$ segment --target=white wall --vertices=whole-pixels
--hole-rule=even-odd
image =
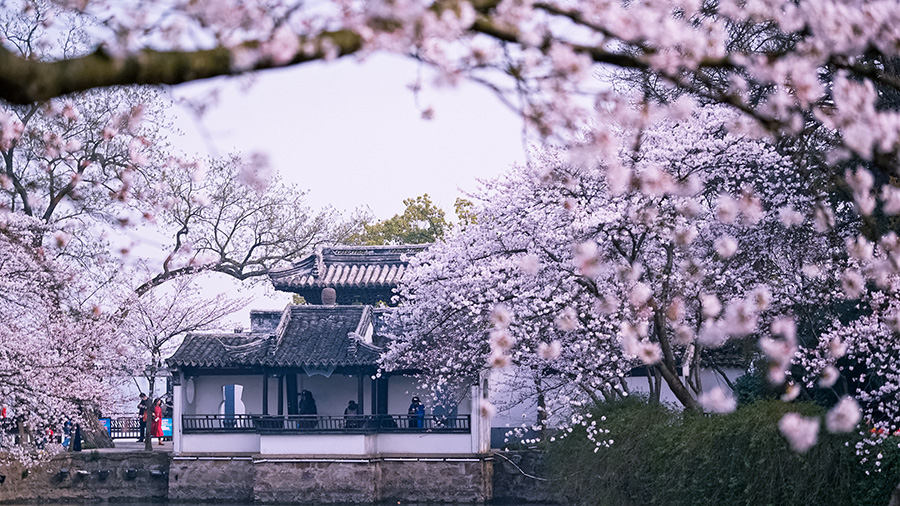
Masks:
[[[367,455],[367,436],[363,434],[293,434],[291,435],[260,435],[259,450],[260,454],[284,455],[327,456]]]
[[[308,376],[304,374],[298,374],[298,392],[305,389],[310,391],[315,399],[318,415],[325,415],[342,416],[350,400],[356,401],[358,397],[358,377],[334,374],[327,378],[320,375]],[[364,376],[364,386],[368,377]]]
[[[379,454],[394,455],[419,455],[472,454],[472,442],[470,434],[450,434],[432,433],[412,434],[408,433],[396,434],[383,433],[372,436],[375,441],[374,451]]]
[[[260,448],[260,435],[251,433],[245,434],[182,434],[181,452],[186,453],[258,453]]]
[[[470,434],[407,433],[383,434],[302,434],[280,435],[232,434],[192,434],[184,435],[182,443],[182,453],[256,453],[267,455],[336,456],[409,455],[469,455],[473,453]]]
[[[262,408],[261,404],[263,375],[219,375],[215,376],[197,376],[193,377],[195,391],[194,402],[189,404],[185,401],[184,410],[185,414],[218,414],[219,406],[223,400],[222,386],[229,384],[236,384],[244,386],[241,398],[247,414],[262,414]],[[277,387],[277,382],[270,380],[270,413],[275,412],[275,398],[271,391],[273,387]]]

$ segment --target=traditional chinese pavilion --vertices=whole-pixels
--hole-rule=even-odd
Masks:
[[[392,292],[402,278],[410,256],[422,250],[423,246],[341,246],[322,248],[287,269],[269,273],[274,288],[303,296],[307,305],[289,305],[280,311],[252,311],[249,331],[215,334],[189,334],[168,362],[175,380],[174,395],[175,452],[179,454],[236,454],[346,456],[399,455],[473,455],[489,451],[489,421],[473,414],[472,406],[486,394],[480,384],[454,406],[427,406],[431,392],[419,392],[411,371],[378,372],[378,360],[385,346],[384,317],[390,310]],[[425,414],[410,416],[406,413],[412,397],[417,395],[426,402]],[[351,400],[358,406],[356,413],[344,414]],[[310,413],[310,397],[314,400],[315,414]]]

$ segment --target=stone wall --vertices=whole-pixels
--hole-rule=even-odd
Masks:
[[[21,466],[0,467],[0,473],[5,477],[0,485],[0,503],[31,502],[147,502],[166,501],[193,503],[321,504],[336,503],[410,502],[477,503],[490,501],[496,480],[492,480],[494,462],[490,456],[469,458],[405,458],[325,459],[200,456],[172,456],[167,452],[132,452],[70,453],[61,455],[49,462],[26,472]],[[505,486],[512,486],[508,480],[500,481]]]
[[[493,466],[493,502],[509,504],[537,503],[546,504],[566,504],[565,499],[553,488],[553,484],[549,477],[549,471],[546,467],[545,456],[542,452],[534,451],[506,451],[495,452]]]
[[[254,464],[253,496],[254,502],[266,504],[276,503],[291,504],[318,503],[368,503],[377,501],[377,480],[375,465],[370,461],[298,461],[285,460],[267,461],[263,460]]]
[[[172,462],[169,483],[169,499],[187,502],[239,502],[265,504],[307,504],[395,502],[484,502],[491,499],[491,458],[384,458],[358,459],[248,458],[238,461],[227,460],[223,457],[176,457]]]
[[[380,488],[379,499],[392,502],[484,502],[491,499],[491,486],[492,461],[488,459],[474,459],[419,460],[405,459],[387,459],[377,462],[380,472]]]
[[[212,458],[200,460],[196,457],[174,457],[171,463],[168,484],[168,499],[172,501],[201,502],[251,502],[253,497],[253,464],[250,457]]]
[[[28,470],[18,465],[0,466],[0,475],[6,476],[0,486],[0,503],[20,502],[91,502],[106,501],[113,502],[160,501],[166,499],[168,492],[169,455],[164,453],[139,452],[111,453],[82,452],[61,454],[45,464]]]

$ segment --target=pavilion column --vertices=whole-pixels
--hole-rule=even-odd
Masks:
[[[388,414],[388,376],[385,375],[372,381],[372,414]]]
[[[262,415],[269,415],[268,398],[268,388],[269,378],[266,370],[263,370],[263,374],[262,395]]]
[[[357,386],[358,394],[357,404],[358,408],[358,414],[360,415],[364,414],[364,374],[360,373],[358,376]]]
[[[183,403],[183,384],[185,380],[183,373],[179,371],[176,380],[173,385],[173,392],[172,399],[173,403],[172,410],[172,428],[173,450],[176,455],[182,452],[182,425]]]
[[[298,414],[298,407],[297,402],[298,390],[297,373],[294,371],[290,371],[286,376],[287,415],[294,415]]]
[[[277,395],[278,399],[277,406],[277,415],[284,415],[284,377],[283,373],[278,375],[278,380]]]

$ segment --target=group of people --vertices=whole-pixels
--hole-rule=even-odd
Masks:
[[[162,397],[152,400],[145,394],[141,392],[138,407],[140,435],[137,441],[142,442],[147,438],[151,438],[155,437],[159,438],[159,445],[163,445],[164,432],[162,426],[162,421],[169,406]]]
[[[161,397],[151,401],[146,394],[141,393],[138,406],[140,434],[137,442],[142,442],[147,438],[159,437],[159,444],[162,445],[164,436],[162,425],[163,418],[168,415],[167,410],[171,410],[171,405]],[[411,400],[408,410],[408,428],[425,428],[425,407],[418,396],[414,396]],[[344,411],[345,427],[350,428],[358,428],[364,425],[362,414],[359,404],[351,399]],[[317,415],[317,407],[313,394],[308,390],[302,390],[298,396],[298,402],[297,411],[299,415]],[[314,428],[317,424],[317,420],[312,416],[299,422],[300,428]]]
[[[408,428],[425,428],[425,406],[421,402],[418,396],[414,396],[408,409]],[[361,416],[361,412],[360,407],[356,401],[350,400],[344,411],[345,420],[343,425],[347,428],[359,428],[364,426],[364,421]],[[396,423],[390,415],[385,415],[384,419],[379,422],[382,427],[390,425],[396,428]]]

